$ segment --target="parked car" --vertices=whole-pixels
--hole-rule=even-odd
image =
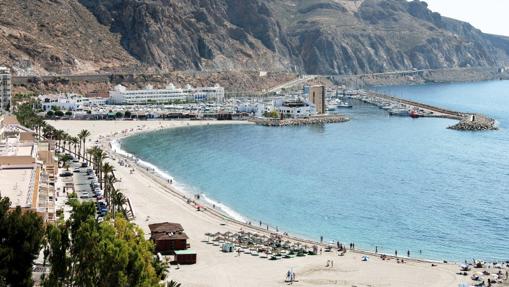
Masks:
[[[60,176],[61,177],[68,177],[73,175],[74,174],[69,171],[65,171],[61,173]]]
[[[87,198],[91,198],[91,197],[90,193],[86,192],[82,192],[84,193],[81,193],[80,198],[86,199]]]

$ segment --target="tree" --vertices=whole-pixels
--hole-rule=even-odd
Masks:
[[[91,134],[89,130],[83,129],[83,131],[82,129],[78,135],[79,138],[82,142],[83,153],[83,157],[85,157],[86,149],[86,140]]]
[[[115,116],[116,118],[120,118],[124,116],[125,115],[121,112],[120,111],[116,112]]]
[[[70,137],[69,141],[73,144],[74,150],[74,154],[77,155],[78,145],[78,144],[82,142],[76,137]]]
[[[55,111],[55,116],[60,117],[64,116],[64,112],[60,110],[56,110],[58,111]]]
[[[61,162],[61,167],[65,167],[67,171],[69,168],[69,161],[73,160],[71,159],[73,158],[69,155],[67,154],[63,154],[59,156],[59,165]]]
[[[127,118],[131,118],[132,114],[132,111],[131,113],[128,109],[126,112],[125,110],[124,117]]]
[[[46,114],[47,117],[50,118],[54,116],[55,112],[51,110],[49,110]]]
[[[8,197],[0,197],[0,283],[3,282],[8,286],[33,286],[32,273],[32,268],[33,262],[39,253],[44,234],[43,220],[35,213],[31,211],[25,212],[18,206],[13,210],[9,210],[11,203]]]
[[[154,263],[153,244],[149,241],[145,240],[143,231],[137,226],[120,217],[110,218],[100,223],[95,220],[95,207],[92,202],[73,205],[71,218],[58,226],[49,228],[47,249],[48,259],[52,266],[49,276],[43,279],[43,286],[106,286],[158,286],[159,281],[165,276],[165,270],[156,270]]]

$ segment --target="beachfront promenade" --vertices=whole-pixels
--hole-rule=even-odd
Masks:
[[[206,243],[207,239],[206,233],[237,233],[241,230],[268,236],[277,232],[272,226],[268,232],[265,221],[261,228],[256,221],[251,225],[234,219],[217,209],[211,207],[201,201],[197,201],[178,188],[178,183],[171,184],[149,169],[130,162],[128,167],[120,165],[118,159],[124,158],[109,150],[117,177],[121,180],[117,187],[130,198],[136,215],[135,221],[148,233],[148,224],[167,221],[180,223],[186,227],[186,232],[190,238],[191,249],[198,253],[198,264],[189,266],[181,266],[178,270],[174,265],[170,269],[170,278],[180,282],[185,286],[283,286],[287,271],[292,268],[299,286],[327,286],[331,285],[348,286],[446,286],[457,287],[460,282],[467,282],[463,276],[456,275],[458,265],[438,263],[434,266],[429,262],[410,260],[403,264],[398,264],[396,260],[383,260],[378,256],[371,254],[368,262],[362,261],[362,256],[368,253],[357,251],[353,252],[349,251],[342,257],[335,252],[324,252],[320,255],[293,258],[274,261],[244,254],[222,253],[219,247]],[[90,142],[108,148],[113,140],[147,131],[184,126],[216,124],[248,124],[245,122],[189,121],[59,121],[50,124],[71,133],[85,127],[91,131]],[[280,229],[279,234],[283,239],[308,245],[316,245],[325,248],[325,244],[296,236],[285,236]],[[334,261],[334,267],[326,267],[328,261]],[[196,205],[206,207],[197,211]],[[132,167],[136,171],[131,174]]]

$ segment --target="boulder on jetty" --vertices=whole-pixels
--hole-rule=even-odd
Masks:
[[[314,116],[307,118],[300,118],[282,119],[260,118],[256,118],[249,120],[259,125],[276,127],[287,126],[309,125],[314,124],[319,124],[336,123],[345,122],[350,120],[348,117],[340,115],[333,115],[329,116]]]
[[[485,116],[476,114],[474,115],[470,115],[464,116],[462,120],[458,124],[448,127],[450,129],[462,131],[478,131],[497,130],[495,120]]]

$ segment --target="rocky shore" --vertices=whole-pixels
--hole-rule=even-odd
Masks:
[[[460,122],[455,125],[448,127],[449,129],[463,131],[480,131],[493,130],[497,130],[496,124],[495,120],[483,115],[475,114],[473,115],[469,115],[464,117]]]
[[[333,115],[329,116],[315,116],[308,118],[284,119],[255,118],[248,120],[258,125],[277,127],[286,126],[297,126],[304,125],[319,124],[336,123],[345,122],[350,120],[349,118],[341,115]]]

